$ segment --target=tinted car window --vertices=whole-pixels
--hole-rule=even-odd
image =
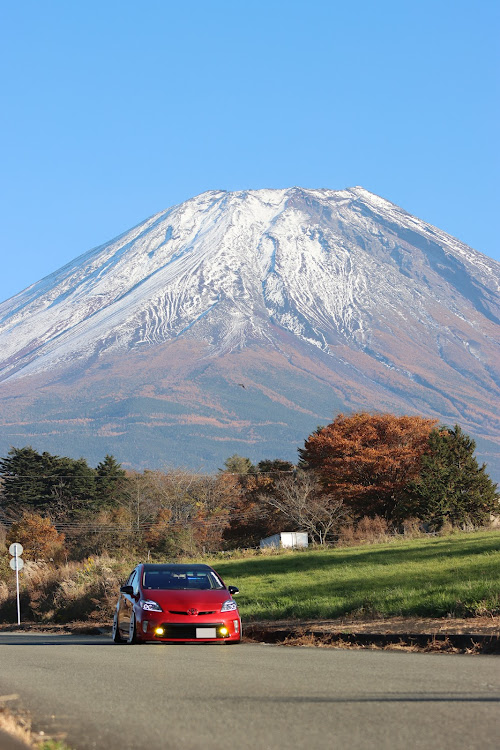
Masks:
[[[167,570],[146,570],[144,573],[143,584],[145,589],[170,590],[199,590],[220,589],[224,588],[222,582],[214,572],[209,570],[201,570],[191,569],[187,566],[182,568],[179,565],[179,568]]]
[[[130,575],[128,580],[127,581],[127,585],[131,585],[133,586],[135,581],[136,581],[137,572],[135,569]]]
[[[135,575],[132,579],[131,586],[132,584],[133,588],[134,595],[138,595],[140,593],[139,588],[139,575],[137,571]]]

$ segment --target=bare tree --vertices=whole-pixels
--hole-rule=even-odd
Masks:
[[[126,505],[136,542],[140,544],[144,541],[154,548],[164,551],[190,554],[202,551],[215,551],[221,547],[223,530],[229,525],[229,518],[239,486],[236,478],[230,475],[222,474],[211,476],[180,469],[171,469],[166,472],[158,471],[146,471],[142,474],[135,474],[129,477],[129,490]]]
[[[298,530],[307,531],[313,540],[321,545],[325,544],[347,515],[346,508],[341,500],[325,493],[313,471],[298,472],[296,477],[288,477],[280,479],[275,483],[273,494],[261,494],[259,499],[280,511],[283,516],[295,524]]]

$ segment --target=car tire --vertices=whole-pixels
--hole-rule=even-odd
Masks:
[[[122,637],[119,630],[118,626],[117,613],[115,612],[113,620],[112,633],[112,639],[114,643],[122,644],[126,642]]]
[[[127,644],[138,644],[143,642],[138,638],[137,634],[136,621],[135,614],[132,613],[130,621],[129,632],[127,640]]]

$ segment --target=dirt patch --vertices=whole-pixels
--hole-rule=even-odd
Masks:
[[[248,628],[263,628],[270,630],[289,628],[296,629],[297,627],[312,629],[316,631],[327,632],[394,634],[402,634],[410,632],[424,634],[476,634],[500,636],[500,617],[484,617],[469,618],[415,618],[395,617],[384,619],[361,620],[353,618],[343,618],[339,619],[298,621],[294,620],[271,621],[264,621],[245,623]]]
[[[26,622],[19,625],[13,624],[0,623],[0,632],[14,632],[18,633],[27,632],[33,632],[43,634],[50,634],[54,635],[61,634],[86,635],[101,635],[108,632],[111,633],[111,625],[107,622],[99,623],[77,622],[65,624],[51,624],[35,622]]]
[[[449,653],[484,653],[495,654],[500,653],[500,617],[483,617],[464,619],[423,619],[396,617],[369,621],[349,620],[333,620],[299,622],[293,621],[244,623],[244,632],[247,640],[270,643],[278,643],[289,646],[309,646],[339,648],[356,648],[389,649]]]

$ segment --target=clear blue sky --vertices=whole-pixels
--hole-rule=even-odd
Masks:
[[[192,0],[132,1],[4,0],[0,5],[1,118],[0,125],[2,151],[0,176],[1,250],[0,301],[7,298],[89,249],[104,242],[156,212],[212,188],[231,190],[299,186],[338,189],[360,184],[499,260],[499,68],[500,8],[498,1],[361,0],[351,3],[328,0]]]

